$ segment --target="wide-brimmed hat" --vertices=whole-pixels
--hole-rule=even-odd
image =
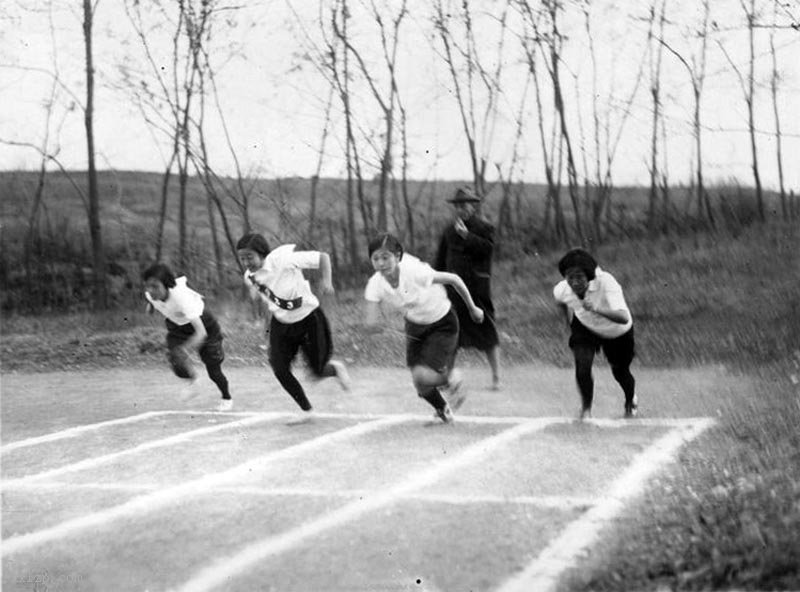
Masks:
[[[481,200],[472,190],[466,187],[458,188],[454,196],[447,200],[450,203],[479,203]]]

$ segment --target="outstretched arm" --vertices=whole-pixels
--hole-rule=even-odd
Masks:
[[[267,335],[270,330],[271,318],[271,314],[267,303],[260,295],[261,288],[265,285],[267,274],[266,270],[259,270],[249,276],[250,283],[248,292],[253,304],[253,311],[257,319],[264,318],[264,331]]]
[[[376,302],[367,300],[365,301],[364,314],[364,328],[367,334],[374,334],[382,332],[383,327],[381,322],[383,313],[379,302]]]
[[[443,284],[452,286],[467,305],[471,317],[475,322],[480,323],[484,321],[484,311],[476,306],[464,282],[458,275],[447,272],[434,272],[433,283]]]
[[[334,287],[332,283],[332,267],[330,257],[326,252],[320,252],[319,268],[321,273],[321,283],[320,288],[323,293],[334,293]]]

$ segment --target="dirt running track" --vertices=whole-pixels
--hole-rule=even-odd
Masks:
[[[613,524],[624,504],[640,495],[658,472],[666,469],[682,446],[694,446],[713,425],[713,418],[750,392],[747,381],[713,366],[688,370],[654,370],[635,367],[642,414],[636,421],[621,421],[622,397],[604,364],[596,368],[595,420],[589,424],[573,423],[579,400],[570,370],[531,365],[505,368],[503,391],[489,392],[487,367],[465,369],[469,397],[452,427],[434,423],[428,408],[414,395],[406,369],[351,368],[354,390],[343,393],[333,379],[309,385],[308,395],[320,416],[310,425],[286,426],[296,409],[266,368],[227,368],[235,403],[233,413],[216,413],[214,386],[204,378],[198,398],[187,402],[179,399],[180,383],[165,368],[2,375],[2,590],[223,590],[328,591],[470,590],[474,591],[557,590],[560,575],[614,532]]]

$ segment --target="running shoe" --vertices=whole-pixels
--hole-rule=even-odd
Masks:
[[[436,412],[437,417],[445,424],[451,424],[455,421],[450,407],[447,403],[445,406],[440,409],[437,409]]]
[[[463,377],[460,370],[454,369],[450,374],[448,383],[444,389],[444,395],[453,411],[457,411],[462,406],[466,399],[466,392],[461,389],[463,381]]]
[[[300,425],[312,422],[315,416],[314,410],[312,410],[302,412],[300,415],[294,417],[285,423],[289,426]]]
[[[332,360],[328,363],[336,370],[336,377],[341,387],[345,391],[351,391],[352,383],[347,368],[343,362],[336,360]]]

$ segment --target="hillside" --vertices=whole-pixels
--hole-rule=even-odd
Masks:
[[[0,177],[2,244],[0,259],[0,283],[3,311],[81,310],[89,306],[91,260],[84,199],[79,190],[85,183],[84,172],[55,172],[46,174],[38,223],[33,228],[31,248],[26,249],[31,213],[38,177],[35,172],[1,172]],[[337,267],[339,287],[357,286],[366,267],[366,258],[352,261],[345,247],[349,242],[346,219],[347,182],[340,179],[320,179],[313,227],[310,222],[312,184],[310,179],[289,178],[266,180],[245,180],[241,188],[231,179],[222,179],[216,186],[226,217],[232,243],[245,229],[239,196],[247,194],[250,225],[273,242],[294,242],[330,252]],[[99,173],[102,230],[114,306],[129,307],[136,301],[126,298],[126,291],[137,286],[140,270],[154,258],[161,199],[162,174],[132,171],[104,171]],[[497,225],[496,261],[511,263],[521,255],[548,254],[576,241],[565,188],[561,191],[568,238],[555,236],[544,185],[514,185],[503,224],[499,224],[503,188],[496,184],[484,200],[483,213]],[[218,282],[209,221],[209,201],[198,177],[190,177],[187,187],[187,270],[196,286],[207,293],[223,293],[238,285],[239,271],[216,211],[217,234],[222,246],[223,283]],[[446,200],[461,183],[414,181],[408,183],[408,198],[413,214],[413,252],[424,259],[432,257],[442,227],[451,214]],[[620,245],[648,234],[644,227],[648,196],[646,188],[618,187],[613,192],[603,221],[604,246]],[[741,188],[717,187],[711,197],[716,228],[737,233],[753,221],[755,209],[749,193]],[[701,237],[709,229],[694,218],[691,194],[686,188],[672,188],[669,226],[671,235]],[[178,257],[178,181],[172,175],[165,218],[163,259],[174,264]],[[389,226],[410,247],[406,209],[396,187],[389,194]],[[365,184],[365,207],[374,212],[378,183]],[[364,245],[362,212],[356,207],[356,245]],[[771,217],[779,210],[776,195],[767,194]]]

